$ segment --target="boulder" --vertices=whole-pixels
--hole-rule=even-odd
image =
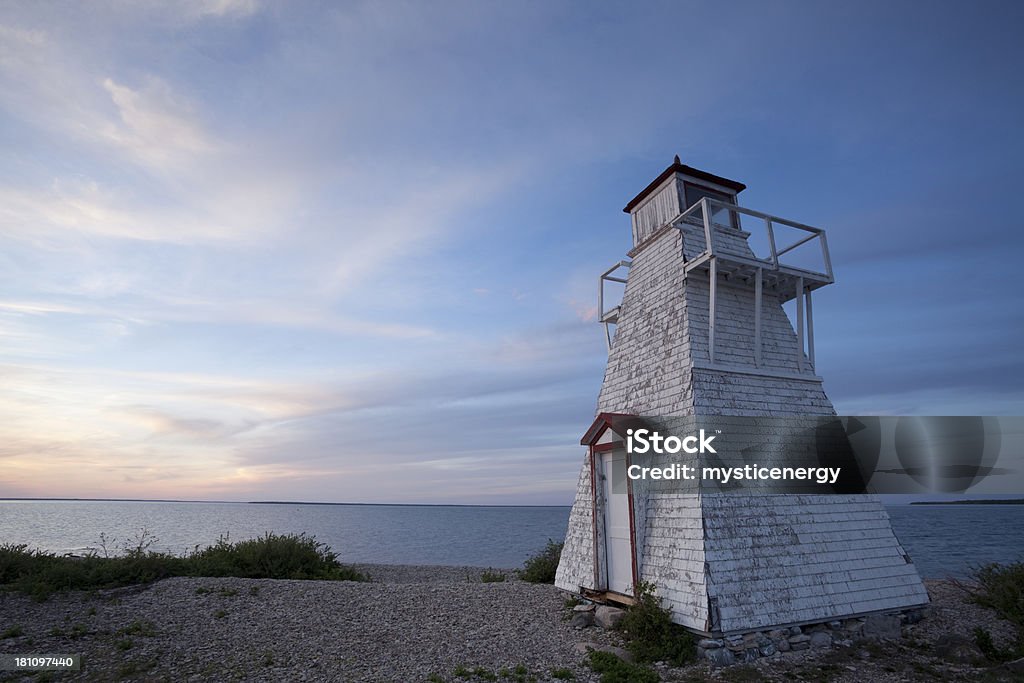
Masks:
[[[898,640],[901,635],[901,627],[900,620],[897,616],[873,615],[866,618],[861,631],[862,636],[869,639],[882,640]]]
[[[594,612],[590,611],[583,611],[579,612],[574,612],[570,622],[570,626],[576,628],[585,628],[593,626],[594,622]]]
[[[728,666],[736,663],[736,658],[733,652],[727,648],[717,648],[704,651],[704,656],[713,666]]]
[[[810,639],[810,643],[811,647],[820,648],[827,647],[831,647],[832,643],[832,637],[826,632],[822,631],[818,631],[811,634]]]
[[[596,608],[595,613],[595,620],[597,624],[607,629],[613,629],[621,620],[625,614],[625,610],[605,605]]]

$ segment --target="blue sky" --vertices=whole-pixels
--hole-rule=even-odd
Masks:
[[[0,14],[0,449],[0,496],[92,496],[388,502],[569,503],[606,360],[601,328],[593,322],[596,276],[629,249],[629,221],[620,208],[680,153],[685,163],[746,182],[743,205],[827,228],[838,281],[814,299],[818,369],[841,414],[1024,414],[1022,215],[1016,208],[1023,177],[1021,7],[1010,3],[595,3],[273,3],[254,0],[6,4]]]

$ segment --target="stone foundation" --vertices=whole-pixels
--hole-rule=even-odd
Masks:
[[[763,657],[778,657],[790,652],[837,646],[851,646],[856,642],[866,640],[896,640],[901,637],[903,625],[916,623],[925,615],[925,607],[902,612],[831,621],[823,623],[731,635],[719,638],[702,638],[697,642],[698,658],[705,659],[719,667],[738,663],[751,662]]]

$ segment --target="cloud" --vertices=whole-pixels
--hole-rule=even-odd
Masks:
[[[216,152],[218,145],[195,121],[191,106],[184,102],[163,81],[151,77],[144,89],[133,89],[107,78],[101,83],[117,107],[121,125],[111,125],[97,132],[147,167],[158,170],[187,168],[202,162],[203,158]]]

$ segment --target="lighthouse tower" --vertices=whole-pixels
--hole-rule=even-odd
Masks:
[[[555,585],[600,600],[629,602],[639,582],[650,582],[676,622],[707,635],[727,635],[904,610],[929,602],[915,567],[893,533],[886,512],[876,496],[821,494],[797,495],[685,492],[666,488],[612,492],[612,471],[628,457],[612,426],[613,416],[826,416],[836,414],[815,370],[812,292],[835,281],[824,230],[739,206],[737,198],[744,184],[684,165],[679,157],[623,209],[631,217],[633,249],[600,277],[599,317],[610,349],[595,420],[581,441],[587,447]],[[622,302],[611,306],[610,287],[623,285]],[[792,324],[783,304],[793,308]]]

